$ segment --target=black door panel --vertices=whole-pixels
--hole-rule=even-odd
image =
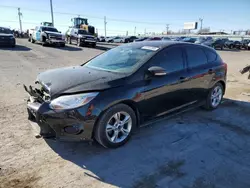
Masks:
[[[191,98],[189,96],[188,86],[190,81],[188,73],[185,67],[185,63],[182,48],[178,47],[171,47],[165,49],[157,54],[154,59],[150,62],[148,67],[153,66],[159,66],[165,69],[167,73],[166,75],[162,76],[153,77],[149,80],[145,81],[144,97],[144,103],[147,104],[147,107],[143,109],[144,113],[149,117],[157,116],[169,110],[190,102]]]
[[[208,90],[209,84],[211,80],[213,77],[213,65],[209,63],[208,64],[208,59],[205,52],[204,51],[201,47],[190,45],[186,45],[185,48],[184,46],[187,59],[188,71],[188,75],[190,78],[190,84],[188,90],[189,88],[190,97],[194,100],[202,100],[206,97]]]

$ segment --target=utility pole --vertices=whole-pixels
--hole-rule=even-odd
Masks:
[[[144,35],[146,35],[146,27],[144,30]]]
[[[134,34],[136,37],[136,26],[134,29]]]
[[[203,18],[199,18],[200,24],[200,31],[202,31]]]
[[[21,19],[22,13],[20,12],[20,8],[18,8],[18,13],[19,19],[20,31],[22,34],[22,24]]]
[[[166,30],[168,36],[169,24],[166,24]]]
[[[106,20],[106,16],[104,16],[104,27],[105,37],[106,39],[106,24],[107,24]]]
[[[52,26],[54,26],[54,20],[53,13],[53,9],[52,0],[50,0],[50,4],[51,12]]]

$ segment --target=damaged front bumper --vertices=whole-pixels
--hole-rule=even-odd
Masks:
[[[88,140],[92,139],[92,134],[95,122],[96,122],[98,112],[93,109],[93,106],[83,106],[79,108],[75,109],[55,111],[49,107],[50,101],[44,101],[45,97],[42,95],[43,91],[32,87],[28,87],[24,86],[25,90],[29,93],[29,99],[27,100],[27,104],[28,118],[35,134],[36,138],[42,137],[48,139],[53,139],[71,141],[75,141]]]
[[[50,44],[54,44],[57,45],[57,44],[61,45],[65,45],[65,43],[66,43],[64,39],[50,39],[50,38],[46,40],[46,43]]]

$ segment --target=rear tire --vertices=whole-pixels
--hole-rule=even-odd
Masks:
[[[116,148],[121,146],[125,144],[130,138],[133,131],[136,126],[136,116],[134,111],[128,106],[124,104],[118,104],[111,107],[104,112],[97,123],[94,134],[94,137],[98,143],[99,143],[106,148]],[[123,126],[115,122],[122,122],[126,120],[124,119],[127,119],[126,123],[123,124]],[[119,116],[115,115],[120,114]],[[115,117],[119,117],[119,118],[115,118]]]
[[[95,48],[96,47],[96,43],[92,44],[92,47]]]
[[[32,37],[31,39],[31,42],[34,43],[35,43],[35,41]]]
[[[205,105],[202,107],[205,108],[207,110],[213,110],[217,108],[220,104],[223,98],[224,92],[224,88],[221,83],[216,83],[213,88],[210,89],[208,96],[207,96]],[[217,98],[214,96],[218,95],[218,98]],[[216,91],[217,89],[217,93]]]

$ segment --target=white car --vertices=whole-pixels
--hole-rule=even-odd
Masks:
[[[250,50],[250,42],[248,45],[248,50]]]
[[[125,42],[125,38],[117,36],[118,37],[114,37],[112,40],[112,42],[119,43],[124,43]]]

